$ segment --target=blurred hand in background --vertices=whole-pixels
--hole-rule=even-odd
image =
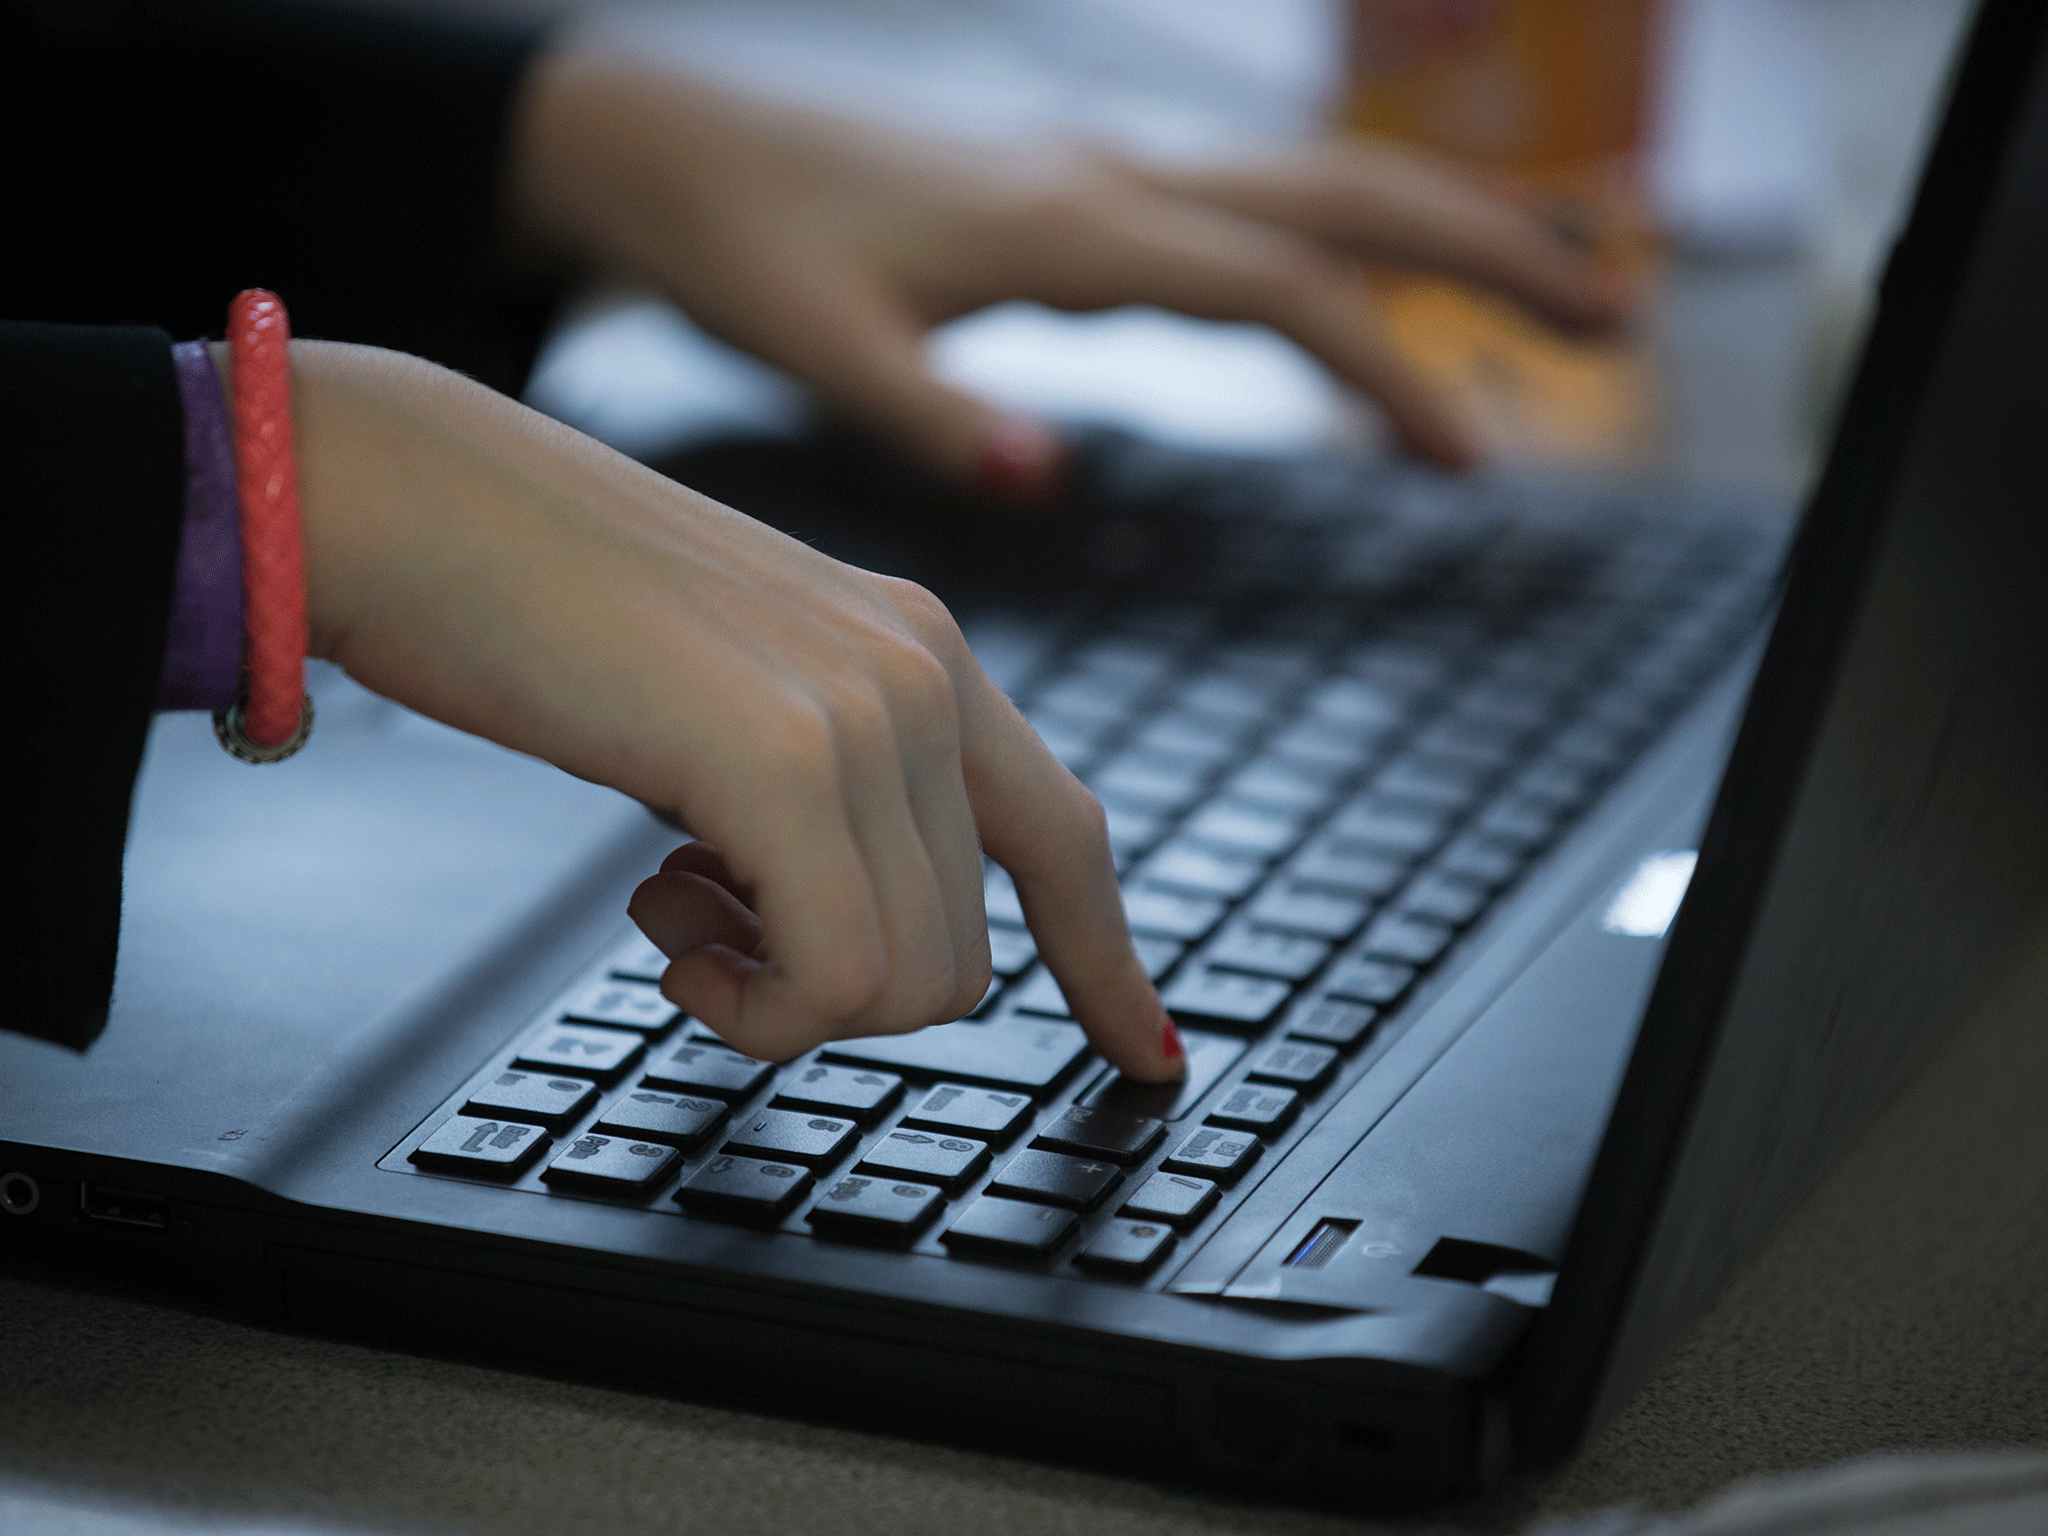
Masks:
[[[663,291],[709,331],[807,383],[827,407],[938,474],[1029,502],[1058,482],[1062,452],[1054,433],[935,378],[925,359],[925,335],[934,325],[1006,299],[1030,299],[1070,311],[1146,302],[1201,318],[1261,322],[1290,338],[1379,403],[1406,449],[1441,467],[1464,467],[1477,455],[1477,436],[1461,411],[1392,347],[1357,275],[1367,263],[1441,272],[1496,290],[1564,328],[1605,328],[1624,310],[1620,288],[1538,218],[1426,154],[1379,143],[1336,141],[1223,166],[1167,169],[1084,144],[1050,144],[993,153],[780,104],[593,52],[568,51],[542,61],[529,82],[512,152],[514,210],[530,230],[571,254],[621,268]]]

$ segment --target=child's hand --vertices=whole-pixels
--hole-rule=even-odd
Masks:
[[[1146,302],[1209,318],[1266,322],[1381,403],[1409,449],[1438,464],[1460,466],[1475,455],[1473,432],[1446,400],[1388,345],[1356,271],[1361,259],[1439,270],[1484,283],[1569,326],[1609,324],[1624,307],[1617,288],[1536,218],[1477,188],[1441,162],[1393,147],[1342,142],[1253,164],[1199,171],[1152,169],[1082,147],[1007,153],[970,150],[740,96],[671,74],[588,56],[544,58],[529,81],[513,144],[514,204],[528,224],[581,255],[623,265],[667,292],[706,328],[808,382],[828,405],[941,473],[1028,489],[1058,468],[1053,437],[933,378],[923,355],[928,327],[1003,299],[1028,298],[1075,311]]]
[[[1098,1052],[1135,1078],[1177,1077],[1159,1001],[1129,943],[1100,808],[980,670],[942,604],[921,588],[847,567],[452,373],[392,353],[324,343],[295,343],[293,363],[313,653],[337,662],[364,685],[430,715],[672,811],[706,842],[684,849],[635,894],[633,916],[672,959],[663,991],[746,1054],[782,1060],[830,1038],[905,1031],[959,1017],[981,999],[990,975],[980,852],[1011,871],[1042,952]]]

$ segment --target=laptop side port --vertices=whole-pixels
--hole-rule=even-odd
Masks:
[[[25,1217],[34,1213],[41,1204],[41,1191],[38,1181],[29,1174],[18,1171],[10,1171],[0,1175],[0,1211],[10,1216]]]
[[[167,1226],[168,1203],[159,1198],[82,1182],[79,1195],[81,1212],[85,1219],[161,1230]]]

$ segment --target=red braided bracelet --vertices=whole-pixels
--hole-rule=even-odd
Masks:
[[[289,322],[283,301],[263,289],[247,289],[230,305],[231,411],[243,553],[244,647],[241,686],[234,701],[216,717],[216,734],[230,753],[249,762],[276,762],[297,752],[310,732],[314,709],[304,689],[303,659],[308,639],[301,519],[295,459],[289,371]]]

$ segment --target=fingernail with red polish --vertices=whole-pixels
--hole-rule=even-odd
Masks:
[[[1053,429],[1026,417],[1010,415],[998,418],[984,437],[976,455],[974,470],[977,482],[983,490],[1007,500],[1030,503],[1048,500],[1054,491],[1063,457],[1062,443]]]
[[[1170,1017],[1162,1016],[1161,1043],[1162,1052],[1168,1059],[1179,1060],[1185,1056],[1185,1047],[1177,1027]]]

